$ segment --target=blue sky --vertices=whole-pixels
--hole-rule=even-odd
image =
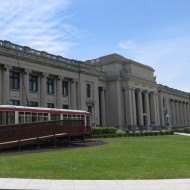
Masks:
[[[74,59],[81,60],[93,59],[107,54],[116,53],[120,54],[126,57],[151,66],[156,70],[157,82],[171,87],[190,92],[190,86],[189,84],[190,78],[190,1],[188,0],[107,0],[16,0],[1,1],[0,8],[0,17],[1,39],[10,41],[19,44],[29,46],[33,48]]]

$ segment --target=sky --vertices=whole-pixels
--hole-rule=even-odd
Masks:
[[[0,0],[0,23],[1,35],[0,39],[10,41],[14,43],[40,50],[46,51],[56,55],[61,55],[68,58],[85,61],[85,60],[97,58],[108,54],[117,53],[125,57],[150,66],[154,68],[157,78],[157,82],[170,87],[185,91],[190,92],[190,10],[190,0],[93,0],[5,0]]]

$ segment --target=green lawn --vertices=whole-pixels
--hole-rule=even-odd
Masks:
[[[190,178],[190,137],[180,136],[156,136],[154,137],[137,137],[123,138],[103,139],[109,143],[100,146],[94,147],[76,149],[66,150],[63,149],[50,152],[43,152],[14,155],[4,156],[0,156],[0,177],[37,178],[71,179],[153,179],[176,178]]]

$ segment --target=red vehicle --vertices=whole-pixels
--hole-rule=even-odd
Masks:
[[[39,144],[40,140],[49,139],[53,139],[55,146],[56,138],[67,138],[70,144],[70,138],[78,136],[78,137],[82,137],[84,143],[86,134],[91,134],[91,114],[88,112],[80,110],[57,109],[51,108],[29,107],[22,106],[0,105],[0,148],[9,148],[13,147],[18,146],[20,150],[21,145],[32,144]]]
[[[25,123],[40,122],[44,121],[59,120],[76,120],[81,119],[79,120],[84,120],[85,126],[90,126],[91,122],[91,115],[89,112],[80,110],[59,109],[53,108],[32,107],[19,106],[7,105],[0,105],[0,125],[20,124]]]

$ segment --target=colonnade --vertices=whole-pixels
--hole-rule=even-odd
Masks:
[[[160,125],[159,108],[158,94],[155,92],[150,92],[146,90],[130,88],[125,88],[124,92],[125,106],[125,119],[126,127],[129,126],[137,126],[135,125],[142,126],[144,125],[149,126],[151,125],[158,126]]]
[[[181,101],[173,99],[170,99],[169,102],[169,106],[170,104],[169,109],[170,107],[169,114],[170,114],[169,117],[170,118],[169,121],[170,123],[168,124],[175,126],[186,126],[190,125],[190,117],[189,119],[190,113],[190,107],[189,103],[185,101]]]

